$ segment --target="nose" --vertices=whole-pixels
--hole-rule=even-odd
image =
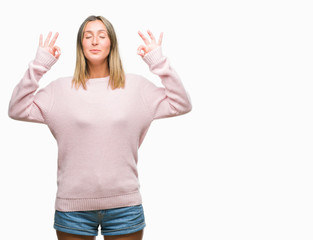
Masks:
[[[93,46],[94,45],[97,45],[98,44],[98,40],[97,37],[94,37],[92,41]]]

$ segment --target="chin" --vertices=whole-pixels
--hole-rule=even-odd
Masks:
[[[94,64],[98,64],[106,62],[107,58],[107,57],[100,56],[96,57],[95,56],[91,57],[87,57],[86,59],[87,59],[89,63]]]

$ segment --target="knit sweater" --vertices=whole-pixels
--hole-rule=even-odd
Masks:
[[[49,83],[46,87],[39,89],[39,82],[43,75],[57,62],[56,58],[43,48],[39,47],[34,60],[29,63],[26,73],[14,88],[9,105],[8,114],[11,119],[46,124],[57,142],[58,150],[57,188],[55,204],[55,209],[61,211],[80,211],[106,209],[142,204],[137,168],[138,150],[153,120],[181,115],[187,113],[192,109],[191,100],[175,70],[170,66],[168,58],[162,54],[162,48],[158,47],[145,55],[143,59],[147,64],[151,72],[159,76],[164,87],[159,87],[141,75],[126,73],[125,87],[113,90],[108,85],[109,77],[87,79],[87,89],[72,87],[72,77],[61,77]]]

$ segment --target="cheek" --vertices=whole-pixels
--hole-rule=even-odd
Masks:
[[[110,51],[110,41],[104,41],[102,44],[103,48],[107,50],[108,51]]]
[[[88,45],[88,41],[84,38],[82,41],[82,45],[83,47]]]
[[[88,43],[87,41],[82,41],[82,45],[83,51],[85,54],[85,49],[87,49],[89,44]]]

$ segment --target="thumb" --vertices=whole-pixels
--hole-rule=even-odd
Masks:
[[[61,51],[60,47],[56,46],[53,47],[53,51],[55,58],[59,59],[58,58],[60,57],[61,53]]]
[[[137,50],[137,54],[141,56],[141,57],[145,57],[143,56],[145,55],[147,51],[146,46],[142,45],[140,45]]]

